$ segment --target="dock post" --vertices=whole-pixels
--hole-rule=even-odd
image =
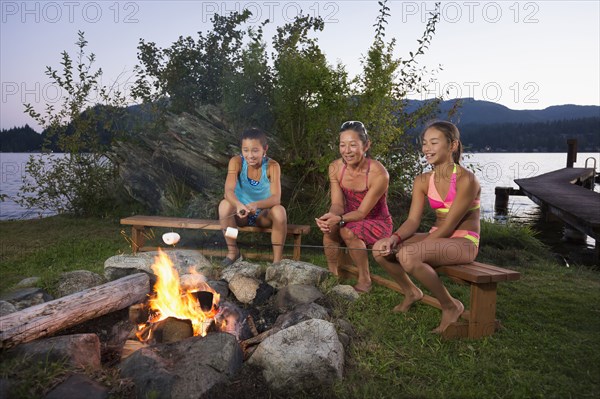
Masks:
[[[569,168],[573,168],[574,163],[577,161],[577,139],[568,139],[567,141],[568,149],[567,158],[567,162],[566,167]]]
[[[494,210],[496,215],[507,215],[508,211],[509,197],[513,187],[495,187],[495,203]]]

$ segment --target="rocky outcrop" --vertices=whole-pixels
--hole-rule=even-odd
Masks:
[[[221,110],[213,105],[205,105],[197,108],[195,114],[183,113],[179,115],[167,114],[166,119],[166,130],[155,136],[148,134],[139,134],[134,141],[120,141],[113,145],[110,157],[118,166],[119,173],[129,194],[135,199],[153,211],[159,212],[168,205],[170,188],[175,184],[182,185],[196,192],[203,193],[207,188],[222,187],[226,174],[229,158],[239,151],[239,132],[232,132]]]

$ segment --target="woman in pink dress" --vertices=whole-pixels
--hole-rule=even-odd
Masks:
[[[329,174],[331,197],[331,205],[328,212],[315,220],[323,235],[323,242],[329,270],[335,275],[338,275],[338,252],[342,239],[348,249],[351,257],[359,272],[358,281],[354,287],[357,292],[368,292],[372,286],[369,271],[367,247],[372,245],[380,239],[389,236],[393,229],[392,220],[386,202],[389,179],[388,172],[381,163],[367,156],[367,151],[371,145],[365,126],[359,121],[348,121],[341,125],[339,148],[341,157],[329,165]]]

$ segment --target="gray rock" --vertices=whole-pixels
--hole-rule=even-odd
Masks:
[[[38,283],[40,281],[40,277],[30,277],[22,280],[14,286],[16,288],[35,287]]]
[[[278,289],[290,285],[306,285],[319,286],[331,273],[327,270],[309,263],[287,259],[285,259],[277,264],[273,264],[267,268],[265,279],[267,283]]]
[[[331,289],[331,293],[349,301],[353,301],[357,300],[360,296],[360,294],[350,285],[337,285]]]
[[[226,299],[229,295],[230,290],[229,292],[228,284],[226,281],[222,280],[212,280],[207,282],[209,286],[219,294],[220,294],[220,299],[222,300]]]
[[[338,332],[338,337],[340,341],[345,349],[348,347],[351,342],[351,337],[346,334],[342,332]]]
[[[32,306],[53,300],[54,298],[43,289],[39,288],[31,287],[33,288],[24,288],[11,291],[2,296],[0,299],[11,303],[15,306],[17,310],[21,310],[26,308]]]
[[[273,327],[277,327],[284,329],[310,319],[316,319],[329,320],[329,312],[323,307],[315,303],[310,303],[306,304],[298,305],[294,310],[279,316],[273,326]]]
[[[63,297],[104,283],[105,281],[103,277],[95,273],[85,270],[77,270],[74,271],[63,273],[59,276],[59,281],[57,285],[57,292],[59,297]]]
[[[82,398],[89,399],[105,399],[109,397],[109,390],[97,382],[82,374],[72,374],[64,381],[49,392],[43,399],[78,399]]]
[[[104,273],[107,280],[111,281],[134,273],[143,272],[153,275],[154,274],[151,267],[155,262],[155,258],[158,254],[157,250],[156,251],[142,252],[135,255],[117,255],[107,259],[104,265]],[[193,250],[171,250],[166,252],[180,275],[189,273],[190,267],[200,274],[209,275],[213,272],[213,266],[199,251]]]
[[[120,364],[121,378],[131,378],[135,383],[137,397],[144,398],[152,395],[162,398],[183,398],[200,397],[218,382],[223,382],[237,373],[242,365],[243,355],[235,336],[225,333],[211,333],[204,337],[193,337],[174,343],[155,345],[143,348],[136,351]]]
[[[68,364],[77,367],[83,367],[95,369],[100,368],[100,342],[97,334],[75,334],[41,339],[19,345],[7,351],[4,355],[9,358],[20,357],[18,358],[28,357],[35,362],[57,362],[66,360]]]
[[[296,306],[313,302],[323,296],[320,290],[313,286],[309,285],[290,285],[279,290],[275,297],[275,308],[281,313],[294,309]]]
[[[1,300],[0,301],[0,317],[17,311],[17,308],[11,303],[7,301]]]
[[[238,261],[224,269],[221,274],[221,278],[227,282],[231,282],[231,279],[235,276],[240,275],[257,279],[261,279],[264,273],[260,265],[252,263],[245,261]]]
[[[342,378],[344,363],[344,349],[337,335],[334,325],[328,321],[311,319],[278,332],[264,340],[258,347],[249,360],[249,364],[261,368],[265,379],[271,388],[276,391],[290,393],[306,390],[319,386],[327,386]]]
[[[335,322],[336,327],[339,331],[344,333],[351,337],[355,336],[355,333],[354,328],[351,323],[344,319],[336,319]]]
[[[255,278],[249,277],[239,274],[237,274],[231,278],[229,284],[229,288],[239,302],[246,304],[252,303],[256,295],[261,282]]]

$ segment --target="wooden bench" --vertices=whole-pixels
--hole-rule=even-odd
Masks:
[[[177,229],[221,230],[220,222],[217,220],[151,216],[137,215],[121,219],[120,223],[124,225],[132,225],[132,230],[131,243],[133,253],[148,250],[144,246],[146,235],[144,230],[148,227],[163,227]],[[301,236],[310,233],[310,226],[306,225],[299,225],[287,224],[287,234],[293,236],[293,251],[292,258],[299,261],[301,253]],[[236,228],[241,232],[251,232],[270,233],[273,229],[250,226]],[[243,252],[244,257],[254,259],[270,260],[272,255],[256,252]],[[218,251],[209,249],[199,249],[203,254],[212,255],[222,255],[222,251]]]
[[[500,326],[500,322],[496,318],[496,300],[497,286],[499,282],[519,280],[520,276],[518,272],[479,262],[475,262],[467,264],[437,267],[437,273],[444,274],[457,283],[470,285],[470,299],[468,307],[461,316],[462,320],[455,322],[445,330],[442,336],[447,339],[458,338],[469,338],[474,339],[492,335]],[[352,263],[347,254],[341,254],[339,268],[341,277],[358,277],[358,270]],[[401,287],[395,282],[376,275],[371,274],[371,279],[375,283],[402,293]],[[421,302],[441,309],[439,301],[431,296],[425,294]]]

